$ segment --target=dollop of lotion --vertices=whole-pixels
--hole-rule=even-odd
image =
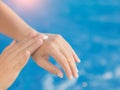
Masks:
[[[46,34],[43,38],[43,40],[47,40],[49,38]]]

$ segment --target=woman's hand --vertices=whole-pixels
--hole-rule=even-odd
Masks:
[[[54,65],[49,62],[49,56],[52,56],[62,67],[66,73],[69,79],[72,79],[73,76],[77,78],[78,76],[78,71],[76,65],[75,61],[76,62],[80,62],[79,58],[78,57],[75,53],[71,47],[62,37],[63,36],[51,34],[44,34],[47,35],[49,38],[46,40],[45,40],[41,47],[35,52],[34,53],[32,56],[33,56],[33,58],[39,66],[56,75],[57,75],[62,78],[63,76],[63,74],[59,68],[58,68]]]
[[[11,45],[6,48],[0,56],[0,90],[6,90],[15,80],[19,74],[20,72],[26,64],[27,63],[31,53],[35,51],[35,50],[39,48],[42,43],[42,37],[44,36],[34,36],[34,34],[31,34],[29,38],[29,39],[24,40],[19,42],[20,43],[16,43],[15,40]]]

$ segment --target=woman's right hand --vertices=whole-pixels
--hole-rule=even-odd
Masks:
[[[26,64],[27,63],[31,53],[32,53],[41,46],[42,42],[43,42],[42,40],[43,36],[42,35],[36,36],[33,34],[31,34],[31,35],[28,39],[21,41],[18,43],[17,43],[14,41],[11,45],[6,48],[0,56],[0,90],[6,90],[16,79],[20,72]]]

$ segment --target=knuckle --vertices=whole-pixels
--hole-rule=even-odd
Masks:
[[[49,42],[49,47],[52,48],[54,47],[54,43],[53,42]]]
[[[66,67],[68,64],[67,60],[64,60],[63,62],[63,66]]]
[[[57,43],[60,39],[62,36],[58,34],[56,35],[55,36],[52,40],[52,42]]]
[[[68,61],[71,66],[74,66],[74,61],[70,59]]]
[[[54,37],[52,40],[53,43],[56,43],[58,40],[58,38]]]

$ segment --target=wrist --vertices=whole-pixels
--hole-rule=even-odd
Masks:
[[[24,30],[24,34],[22,31],[22,36],[21,38],[21,34],[18,40],[19,41],[23,40],[29,37],[30,33],[35,33],[37,35],[40,33],[38,32],[34,29],[33,28],[28,26],[28,28],[27,26]],[[20,29],[20,31],[21,31],[21,30]]]

